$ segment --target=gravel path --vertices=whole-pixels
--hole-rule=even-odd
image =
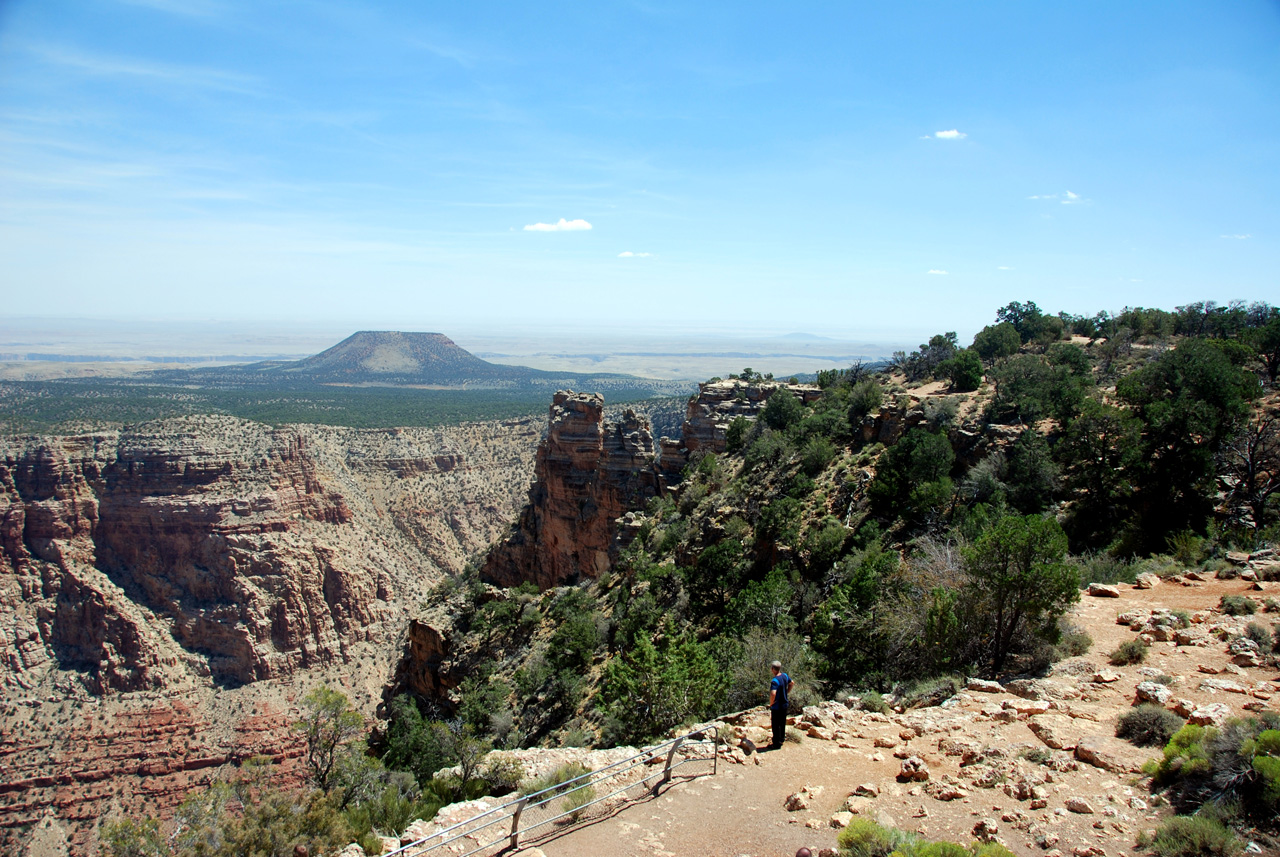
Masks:
[[[1130,854],[1137,833],[1156,827],[1169,810],[1153,800],[1136,768],[1159,750],[1137,748],[1113,738],[1117,716],[1133,704],[1136,685],[1154,675],[1167,674],[1173,694],[1199,706],[1222,702],[1238,715],[1246,703],[1275,708],[1280,679],[1275,669],[1233,667],[1226,643],[1210,633],[1211,626],[1239,633],[1249,619],[1272,625],[1275,613],[1233,620],[1215,610],[1222,594],[1246,594],[1261,602],[1267,595],[1238,580],[1169,582],[1147,591],[1121,585],[1118,599],[1083,596],[1071,617],[1091,634],[1095,644],[1085,656],[1060,663],[1035,692],[963,692],[943,707],[922,709],[888,717],[837,708],[823,735],[736,762],[721,758],[718,774],[674,781],[657,795],[542,841],[529,843],[548,857],[695,857],[791,857],[799,847],[834,848],[838,831],[829,823],[858,785],[873,786],[879,796],[859,800],[859,814],[931,838],[970,843],[976,824],[991,823],[1001,842],[1019,855]],[[1154,640],[1145,665],[1107,666],[1107,653],[1138,632],[1115,621],[1118,613],[1162,608],[1195,610],[1200,646]],[[1078,739],[1099,741],[1117,767],[1110,771],[1069,750],[1056,750],[1048,768],[1026,757],[1049,752],[1032,727],[1043,708]],[[931,770],[930,783],[897,782],[902,758],[919,756]],[[786,811],[783,803],[805,786],[815,791],[806,810]],[[749,736],[761,737],[769,719],[763,709],[744,725]],[[1205,679],[1229,679],[1244,687],[1229,693],[1206,689]],[[1015,786],[1038,781],[1042,800],[1031,800]],[[937,796],[944,783],[959,793],[950,798]]]

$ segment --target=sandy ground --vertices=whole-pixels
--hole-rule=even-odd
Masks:
[[[1241,628],[1251,620],[1273,625],[1277,613],[1232,619],[1214,611],[1222,594],[1246,594],[1260,601],[1280,593],[1259,592],[1242,580],[1166,583],[1147,591],[1120,584],[1120,598],[1083,597],[1072,615],[1095,639],[1089,654],[1057,665],[1049,678],[1049,714],[1063,715],[1081,736],[1103,738],[1123,769],[1112,772],[1072,758],[1072,752],[1056,751],[1060,772],[1018,757],[1022,751],[1047,749],[1030,727],[1036,703],[1009,693],[964,692],[948,705],[889,717],[851,711],[834,725],[832,739],[814,738],[738,762],[721,758],[719,773],[671,783],[656,796],[532,845],[549,857],[704,855],[710,857],[793,855],[799,847],[834,848],[838,832],[830,820],[860,783],[879,789],[879,797],[855,800],[861,815],[930,837],[969,844],[975,824],[986,820],[998,827],[998,840],[1020,855],[1082,853],[1092,848],[1094,857],[1132,853],[1138,832],[1155,828],[1169,809],[1153,799],[1136,767],[1159,750],[1134,747],[1113,737],[1116,717],[1134,703],[1134,686],[1160,672],[1173,676],[1170,691],[1198,706],[1224,702],[1238,715],[1246,704],[1277,707],[1270,695],[1280,690],[1280,676],[1275,669],[1233,667],[1224,641],[1208,633],[1211,625]],[[1193,628],[1207,640],[1203,646],[1154,641],[1145,665],[1109,667],[1106,654],[1137,633],[1115,619],[1120,612],[1158,608],[1201,611]],[[919,783],[897,781],[903,755],[923,758],[934,782],[952,781],[965,796],[940,800]],[[1005,785],[1024,775],[1043,778],[1044,807],[1032,810],[1033,802],[1006,794]],[[995,756],[962,766],[960,757],[943,751],[946,740],[970,743]],[[786,811],[784,801],[805,786],[816,792],[807,810]],[[1250,692],[1226,692],[1201,687],[1204,679],[1227,679]],[[975,772],[989,761],[995,782],[984,786],[975,780]],[[1065,807],[1073,797],[1086,801],[1094,811],[1080,814]],[[747,735],[768,725],[763,710],[747,726]],[[1119,678],[1098,680],[1107,671]]]

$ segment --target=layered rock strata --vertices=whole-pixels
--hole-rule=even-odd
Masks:
[[[0,853],[16,852],[22,833],[38,824],[64,831],[74,852],[83,851],[98,821],[117,811],[162,813],[225,764],[263,753],[288,763],[297,755],[297,736],[289,729],[302,694],[324,681],[345,691],[366,714],[372,714],[395,665],[395,641],[405,635],[411,611],[443,572],[460,570],[468,556],[492,541],[515,515],[529,477],[539,429],[529,420],[432,430],[363,431],[310,426],[275,428],[222,417],[193,417],[74,437],[0,438],[0,687]]]
[[[618,423],[603,420],[603,396],[589,393],[557,392],[550,409],[548,432],[537,451],[534,480],[525,509],[510,536],[491,551],[481,574],[487,579],[504,587],[530,580],[544,589],[584,578],[595,578],[608,569],[617,550],[618,518],[664,492],[648,423],[628,409]]]

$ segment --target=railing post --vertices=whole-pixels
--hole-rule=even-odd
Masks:
[[[675,753],[684,741],[684,735],[674,741],[667,757],[663,777],[655,788],[655,793],[658,786],[669,782],[671,775],[672,764]]]
[[[718,761],[720,742],[720,730],[718,725],[713,727],[715,732],[715,736],[713,746],[713,768],[712,775],[714,776],[718,774]]]
[[[518,803],[513,813],[512,820],[512,825],[510,837],[510,848],[514,850],[518,848],[519,834],[519,825],[522,813],[528,800],[528,796],[524,796]]]

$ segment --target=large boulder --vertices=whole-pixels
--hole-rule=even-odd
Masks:
[[[1059,750],[1074,750],[1083,735],[1083,730],[1075,724],[1072,718],[1057,714],[1039,714],[1031,717],[1028,722],[1029,729],[1048,747]]]
[[[1128,773],[1140,770],[1149,753],[1123,741],[1104,736],[1089,736],[1082,739],[1075,748],[1074,755],[1077,760],[1112,773]]]

